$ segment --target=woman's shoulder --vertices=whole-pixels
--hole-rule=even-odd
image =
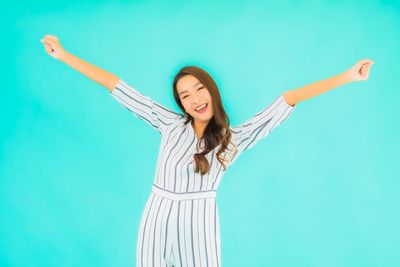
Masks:
[[[181,113],[179,117],[178,115],[168,127],[168,132],[170,132],[174,129],[178,128],[182,128],[186,127],[187,117],[185,115],[181,115]]]

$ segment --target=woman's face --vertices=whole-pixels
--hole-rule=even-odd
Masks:
[[[212,99],[210,94],[207,88],[195,77],[191,75],[187,75],[178,80],[176,87],[182,104],[186,112],[190,114],[196,121],[207,123],[213,116]],[[205,105],[203,104],[207,104],[205,108],[201,108]]]

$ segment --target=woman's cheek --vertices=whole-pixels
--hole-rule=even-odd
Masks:
[[[187,112],[187,113],[191,112],[190,108],[188,108],[190,107],[185,104],[187,103],[183,104],[185,109]]]

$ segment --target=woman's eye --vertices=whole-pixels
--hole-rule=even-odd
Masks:
[[[196,90],[204,89],[204,87],[201,87]],[[186,99],[184,98],[188,97],[187,94],[186,96],[182,97],[182,99]]]

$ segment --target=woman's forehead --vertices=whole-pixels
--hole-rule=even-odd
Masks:
[[[177,86],[178,92],[182,93],[189,90],[194,89],[197,85],[201,83],[197,78],[191,75],[188,75],[183,77],[178,81]]]

